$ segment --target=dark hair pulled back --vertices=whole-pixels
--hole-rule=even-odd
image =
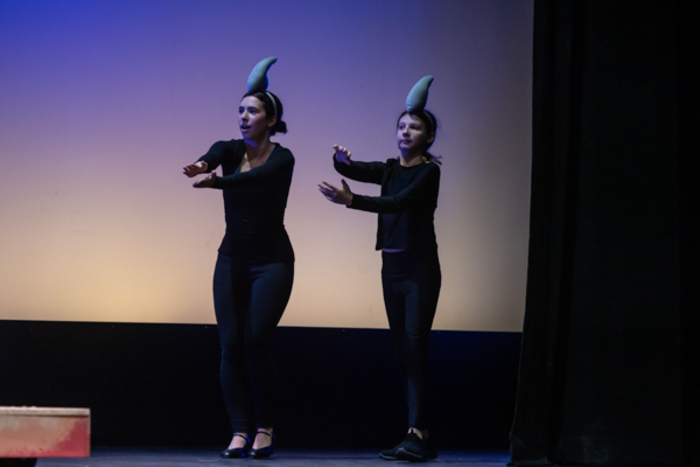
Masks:
[[[287,134],[287,124],[282,120],[283,112],[283,106],[280,100],[274,93],[267,91],[256,91],[251,93],[247,93],[242,97],[247,97],[249,96],[257,98],[263,105],[267,118],[277,115],[277,122],[270,128],[270,136],[280,133]],[[272,99],[275,99],[274,105]]]
[[[429,111],[424,109],[419,111],[410,112],[406,110],[402,112],[397,121],[397,128],[402,117],[408,114],[419,118],[424,124],[428,134],[432,133],[436,134],[438,125],[436,117]],[[441,160],[441,156],[435,156],[427,150],[434,144],[435,139],[434,137],[432,142],[427,143],[424,149],[424,154],[427,159],[440,165],[442,164]]]

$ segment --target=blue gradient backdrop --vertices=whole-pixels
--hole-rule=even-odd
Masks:
[[[441,123],[434,149],[444,160],[436,223],[444,280],[435,325],[436,329],[519,331],[524,308],[529,202],[533,1],[427,0],[282,1],[70,0],[53,1],[1,0],[0,9],[0,319],[137,322],[213,323],[214,319],[210,293],[213,267],[224,224],[220,192],[193,189],[180,168],[203,154],[214,141],[239,137],[235,112],[251,68],[265,56],[279,57],[269,74],[270,89],[282,98],[289,132],[274,139],[294,152],[297,163],[285,221],[298,257],[295,289],[282,325],[378,328],[386,327],[379,280],[380,256],[373,250],[376,215],[343,209],[326,201],[315,188],[320,181],[340,182],[329,161],[333,143],[348,146],[357,160],[381,160],[398,155],[393,129],[410,87],[425,74],[435,75],[428,104]],[[351,183],[354,192],[378,194],[378,187]]]

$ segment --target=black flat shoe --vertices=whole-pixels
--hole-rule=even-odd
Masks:
[[[248,457],[251,450],[251,443],[248,437],[237,433],[233,436],[243,437],[246,441],[244,447],[240,448],[226,449],[220,453],[220,457],[224,459],[234,459]]]
[[[270,457],[274,453],[274,449],[275,439],[274,435],[265,431],[258,431],[257,433],[263,434],[269,436],[271,439],[271,444],[263,448],[257,449],[251,449],[249,455],[250,458],[255,459],[262,459]]]

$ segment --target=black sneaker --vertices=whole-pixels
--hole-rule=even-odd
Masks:
[[[403,445],[403,442],[398,445],[390,449],[384,450],[380,452],[379,457],[382,459],[392,461],[397,460],[397,457],[396,457],[398,449]]]
[[[425,441],[413,432],[407,434],[406,439],[397,447],[396,454],[396,459],[399,460],[414,462],[425,462],[431,459],[429,451]],[[438,453],[434,452],[435,457],[431,457],[436,458]]]

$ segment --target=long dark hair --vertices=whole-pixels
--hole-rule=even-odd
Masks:
[[[257,98],[258,100],[262,102],[267,118],[271,118],[273,116],[277,116],[277,120],[274,126],[270,130],[270,136],[274,135],[277,133],[287,134],[287,124],[282,120],[283,110],[283,105],[277,96],[271,92],[267,91],[255,91],[255,92],[244,94],[244,98],[249,96]],[[274,99],[274,104],[272,100],[272,99]]]
[[[419,111],[410,112],[406,110],[402,112],[397,121],[397,128],[402,117],[408,114],[419,118],[424,124],[428,134],[433,133],[437,134],[437,120],[434,115],[429,111],[424,109]],[[434,162],[440,165],[442,164],[441,160],[441,156],[435,156],[427,150],[434,144],[435,139],[434,137],[432,142],[427,143],[424,149],[424,155],[429,161]]]

